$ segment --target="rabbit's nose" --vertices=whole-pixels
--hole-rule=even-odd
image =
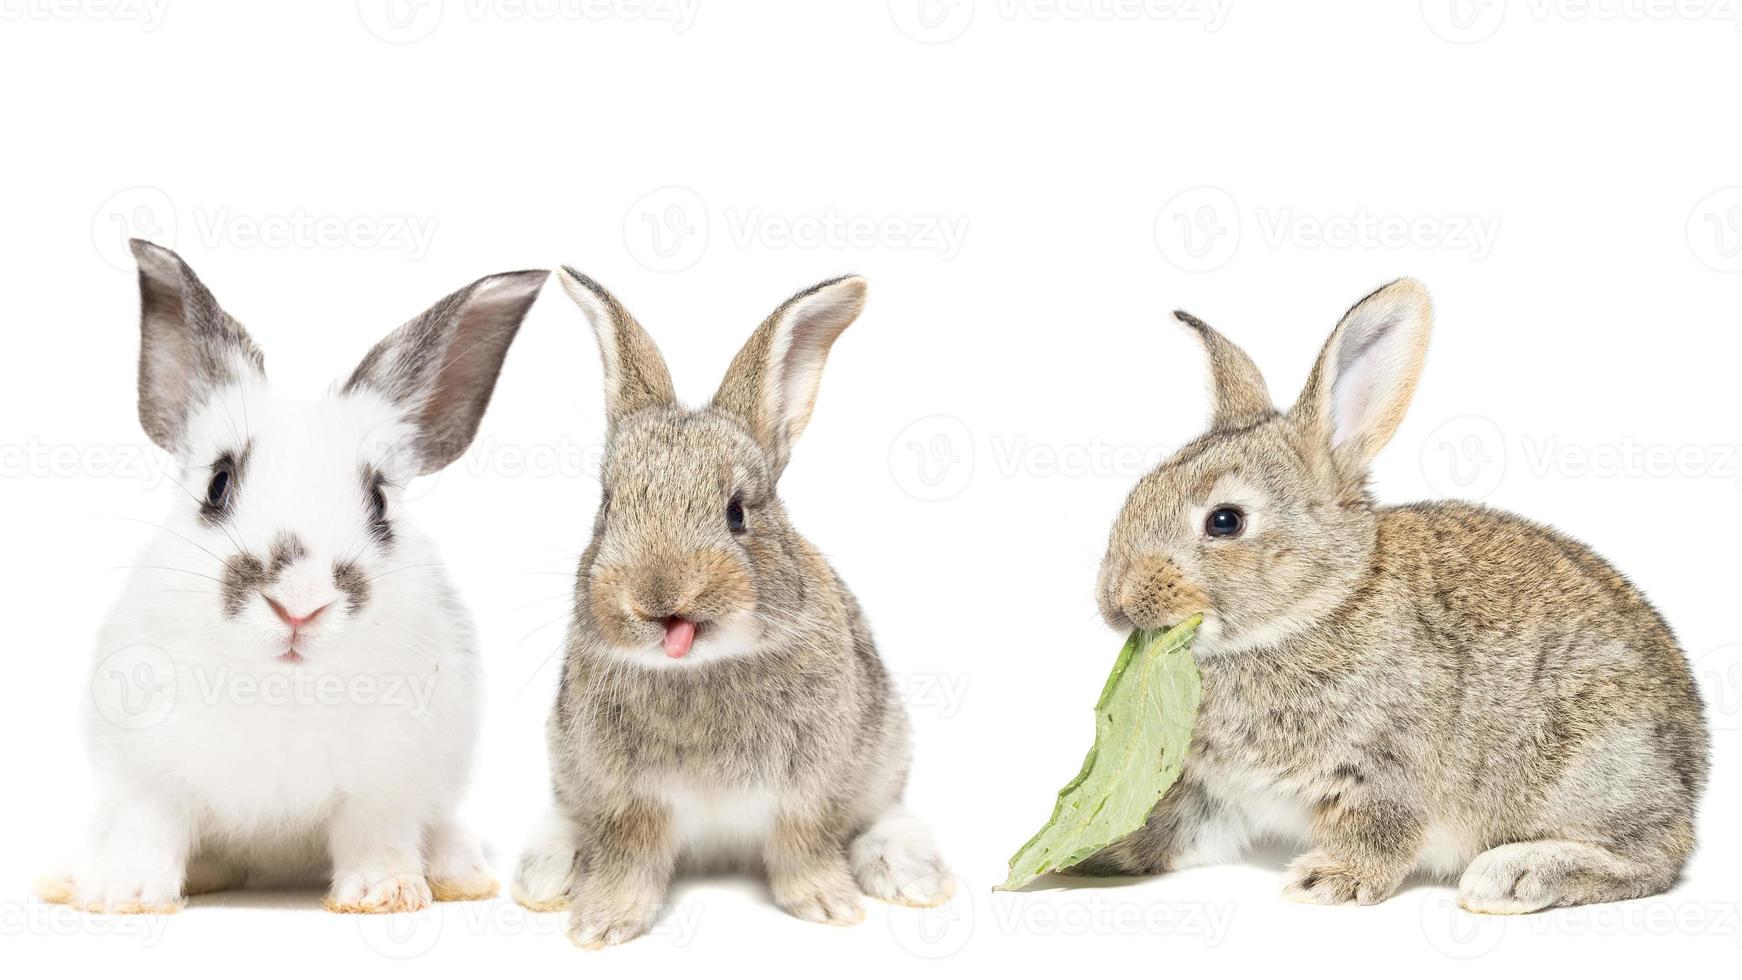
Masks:
[[[293,630],[300,629],[312,622],[333,605],[331,601],[304,613],[294,613],[284,604],[270,596],[263,596],[266,602],[279,619]]]

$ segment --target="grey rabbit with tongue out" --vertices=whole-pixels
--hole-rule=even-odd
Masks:
[[[564,268],[560,280],[593,327],[602,357],[608,424],[600,501],[591,542],[579,560],[564,667],[548,733],[555,801],[520,860],[512,893],[530,909],[569,909],[571,939],[589,949],[628,941],[650,928],[679,866],[749,865],[765,868],[776,905],[802,919],[845,926],[863,918],[860,894],[919,907],[946,902],[954,888],[929,831],[900,804],[910,759],[908,724],[857,602],[826,561],[789,523],[775,486],[812,411],[825,357],[863,306],[866,286],[858,276],[828,281],[793,296],[754,331],[708,406],[692,410],[679,406],[666,364],[651,338],[612,295],[581,273]]]

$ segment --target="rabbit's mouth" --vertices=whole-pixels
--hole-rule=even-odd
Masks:
[[[305,662],[305,658],[297,649],[292,648],[281,654],[276,658],[277,662],[289,665],[299,665]]]
[[[680,617],[675,616],[664,619],[664,631],[663,648],[666,656],[674,660],[681,660],[690,653],[698,632],[698,623]]]

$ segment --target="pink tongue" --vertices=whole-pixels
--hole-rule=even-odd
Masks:
[[[676,617],[666,620],[665,628],[664,649],[667,656],[673,659],[681,659],[689,653],[696,634],[696,624]]]

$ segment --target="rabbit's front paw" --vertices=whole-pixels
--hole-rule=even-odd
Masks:
[[[954,894],[955,882],[945,866],[928,831],[915,817],[898,810],[882,818],[854,842],[849,852],[854,876],[864,893],[880,900],[918,908],[936,907],[948,901]]]
[[[101,872],[76,879],[60,879],[60,888],[39,887],[39,893],[45,900],[63,902],[96,914],[172,914],[179,911],[183,904],[180,879],[166,872],[152,873],[116,869],[113,873]]]
[[[846,926],[860,923],[865,914],[859,888],[843,866],[826,872],[788,877],[772,882],[775,901],[780,908],[798,918],[817,923]]]
[[[476,838],[452,825],[445,825],[434,832],[428,849],[426,874],[434,899],[441,902],[481,900],[496,897],[499,885]]]
[[[570,899],[571,913],[568,934],[572,942],[583,949],[597,950],[627,942],[644,934],[652,925],[660,911],[659,900],[612,900],[583,896]]]
[[[1289,867],[1283,892],[1285,897],[1303,903],[1325,905],[1373,905],[1389,897],[1399,882],[1390,877],[1337,862],[1321,851],[1313,851],[1296,859]]]
[[[334,912],[376,914],[419,911],[428,907],[433,898],[429,882],[420,874],[405,874],[378,876],[355,872],[339,876],[324,902],[326,909]]]

